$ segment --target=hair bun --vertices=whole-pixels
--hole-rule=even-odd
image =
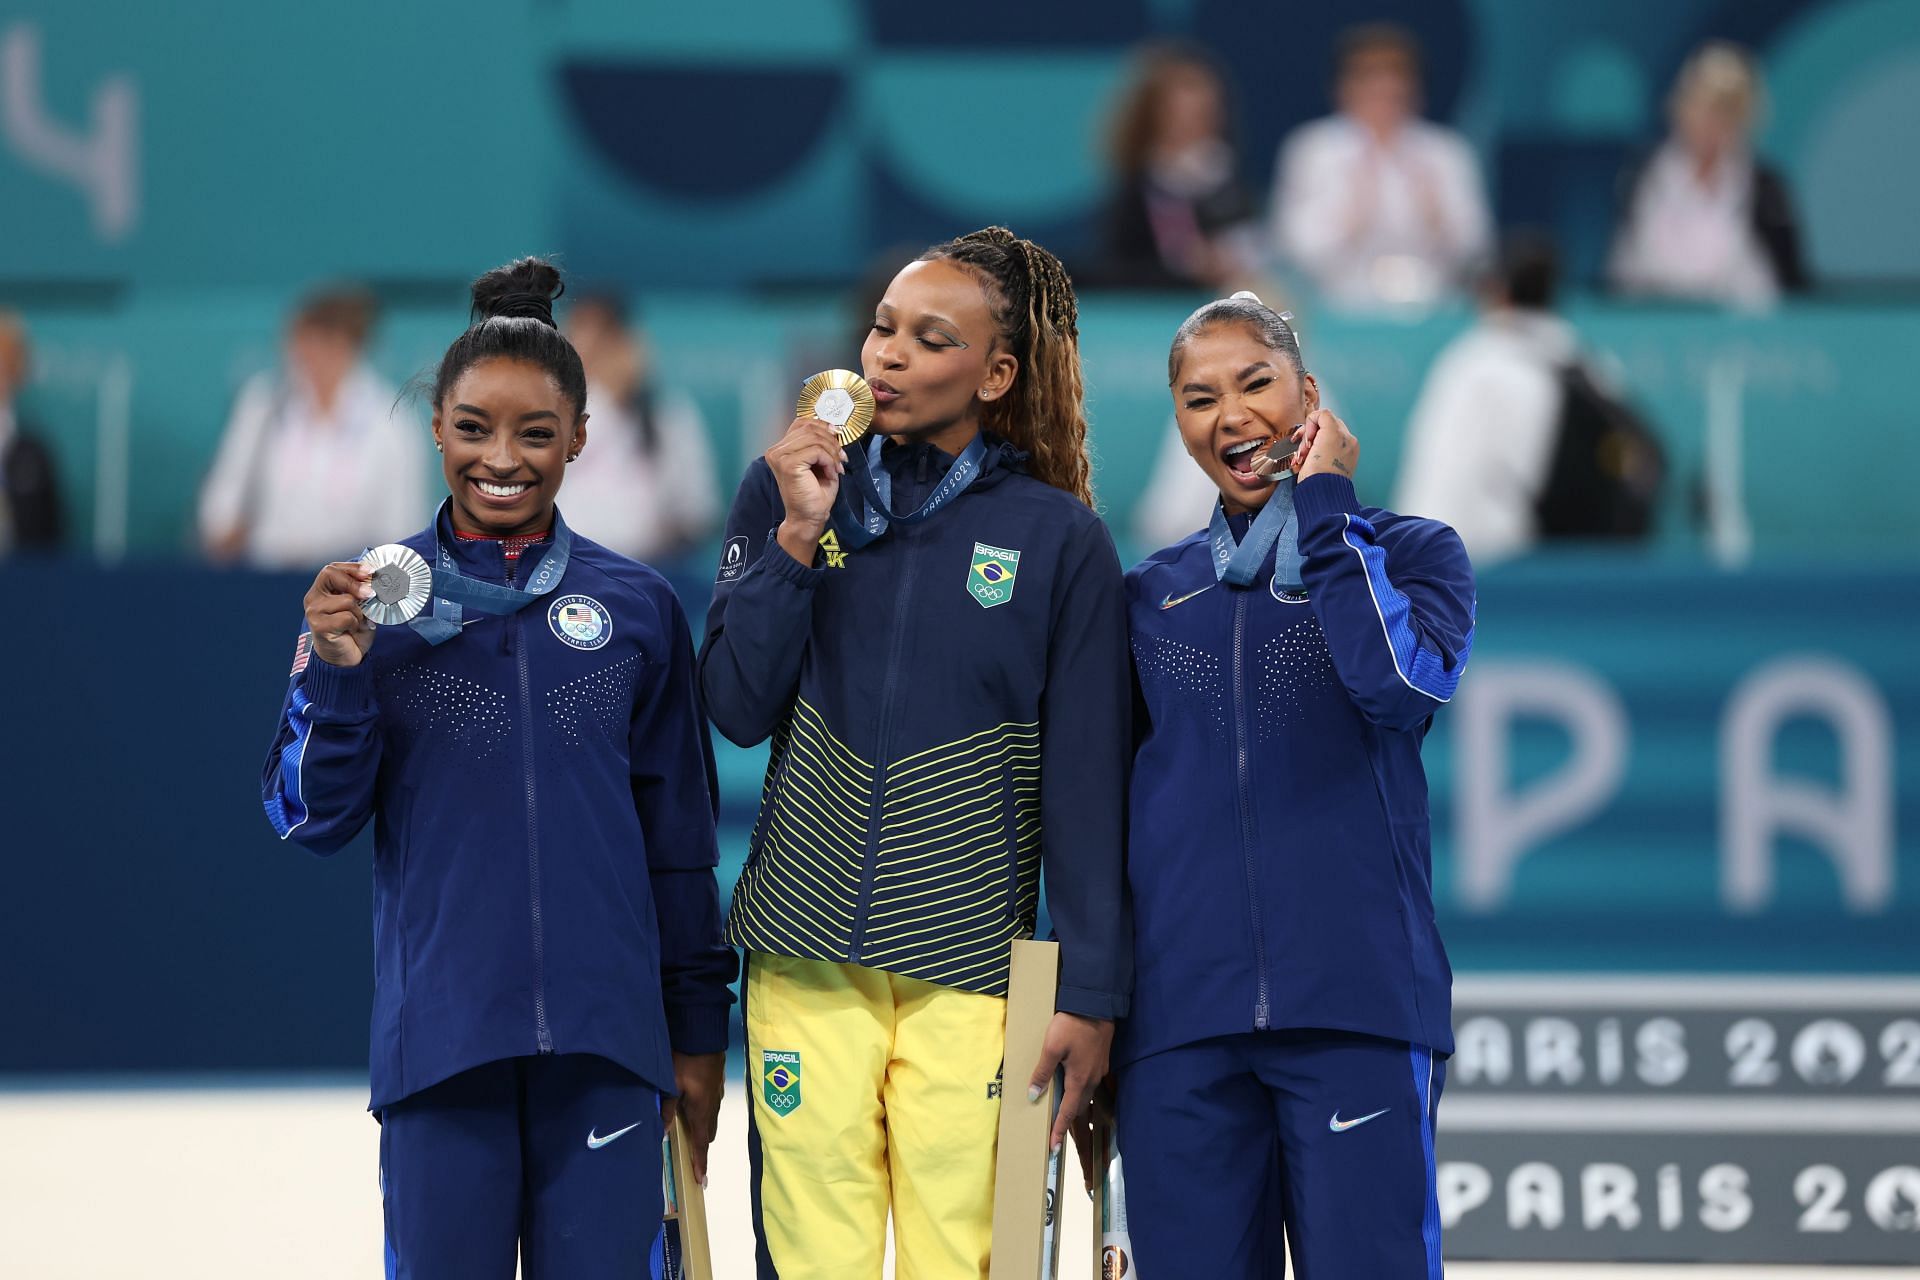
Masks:
[[[554,328],[553,304],[566,290],[561,274],[552,263],[530,255],[489,271],[474,281],[471,287],[472,318],[475,323],[494,318],[530,318]]]

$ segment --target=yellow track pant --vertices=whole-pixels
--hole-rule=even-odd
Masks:
[[[751,952],[746,971],[747,1084],[752,1104],[750,1152],[761,1280],[881,1280],[888,1207],[892,1207],[898,1280],[970,1280],[988,1275],[1005,999],[944,987],[870,968]]]

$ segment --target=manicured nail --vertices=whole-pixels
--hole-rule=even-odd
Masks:
[[[362,600],[368,600],[373,599],[376,593],[374,587],[369,583],[363,583],[359,588],[357,592],[358,598]]]
[[[1030,1085],[1027,1096],[1030,1104],[1038,1101],[1041,1097],[1044,1091],[1042,1087],[1038,1085]]]

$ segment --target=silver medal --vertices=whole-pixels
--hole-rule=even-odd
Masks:
[[[363,612],[370,621],[380,625],[397,625],[411,621],[425,608],[432,595],[432,573],[428,563],[417,553],[401,544],[385,544],[367,552],[360,558],[362,563],[372,568],[373,597],[361,603]]]

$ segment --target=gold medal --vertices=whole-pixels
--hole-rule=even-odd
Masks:
[[[801,419],[816,418],[831,424],[841,445],[850,445],[867,433],[874,417],[876,401],[867,383],[859,374],[843,369],[834,369],[815,374],[803,385],[796,407],[796,416]]]

